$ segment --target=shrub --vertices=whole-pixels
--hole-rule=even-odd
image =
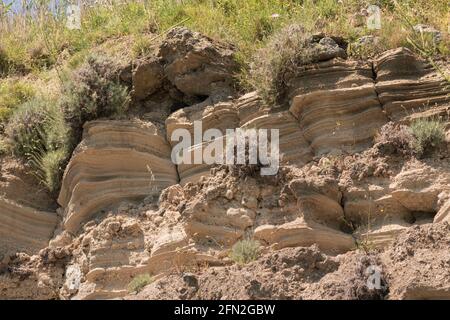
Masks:
[[[16,107],[32,98],[35,95],[34,90],[29,84],[19,81],[15,80],[13,81],[5,81],[0,84],[0,131],[2,131],[9,118],[13,112]]]
[[[142,289],[153,281],[151,276],[148,274],[142,274],[135,276],[131,282],[129,283],[128,288],[129,292],[138,292],[142,291]]]
[[[49,101],[39,98],[35,98],[16,108],[13,113],[6,127],[5,132],[8,137],[13,143],[13,150],[16,155],[28,158],[36,151],[45,148],[45,130],[50,121],[49,115],[52,108],[51,104]]]
[[[260,249],[259,242],[251,239],[246,240],[242,240],[234,244],[231,250],[230,257],[233,261],[239,264],[246,264],[257,259],[259,255]]]
[[[57,192],[59,187],[63,169],[63,163],[67,160],[70,143],[69,133],[58,104],[55,101],[40,97],[37,97],[19,106],[14,112],[10,119],[5,131],[6,135],[11,141],[13,153],[27,161],[31,166],[35,174],[48,189],[52,192]]]
[[[308,48],[308,35],[300,25],[292,25],[281,30],[272,37],[267,46],[259,51],[256,55],[255,62],[251,66],[249,82],[254,88],[258,90],[263,100],[270,104],[278,102],[283,95],[286,81],[286,76],[291,72],[312,61],[312,52]]]
[[[297,24],[292,24],[279,31],[273,35],[267,45],[258,52],[250,69],[249,83],[260,93],[263,100],[268,104],[282,104],[286,94],[286,89],[291,79],[296,77],[299,72],[304,69],[306,65],[323,60],[327,60],[338,56],[345,57],[345,51],[332,39],[321,35],[313,36],[301,26]]]
[[[87,121],[93,120],[103,117],[113,117],[121,114],[128,108],[129,100],[128,88],[120,84],[114,62],[107,58],[103,57],[91,56],[87,60],[79,69],[75,71],[71,79],[67,84],[63,99],[61,103],[66,120],[74,131],[73,134],[78,139],[81,135],[82,125]]]
[[[413,141],[412,146],[416,154],[421,156],[437,147],[444,141],[445,135],[445,125],[441,120],[437,119],[426,119],[422,118],[414,120],[410,125],[411,131],[415,139]]]

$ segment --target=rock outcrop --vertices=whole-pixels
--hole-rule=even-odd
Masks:
[[[235,51],[231,45],[220,43],[196,32],[193,32],[186,28],[179,27],[171,30],[167,35],[160,48],[159,56],[162,58],[164,65],[164,72],[170,82],[174,84],[176,88],[185,94],[193,96],[210,96],[222,93],[228,94],[232,92],[233,73],[238,70],[238,65],[234,58]]]
[[[448,143],[421,158],[392,144],[373,139],[380,128],[387,140],[389,135],[381,126],[392,120],[391,132],[415,117],[433,117],[449,111],[449,90],[436,72],[407,49],[401,48],[381,54],[374,63],[346,59],[345,46],[339,39],[317,35],[308,41],[316,55],[310,64],[300,66],[286,77],[286,86],[280,94],[280,105],[266,105],[254,91],[237,98],[234,86],[234,73],[239,67],[235,59],[235,48],[184,28],[174,28],[154,47],[156,53],[122,69],[121,79],[131,86],[134,106],[127,120],[98,120],[85,123],[82,140],[75,150],[65,170],[58,202],[61,208],[56,210],[47,196],[41,196],[39,183],[19,173],[21,164],[0,160],[0,297],[50,299],[182,298],[377,299],[450,298],[449,273],[450,172]],[[227,138],[227,129],[279,129],[280,168],[275,176],[261,176],[262,164],[212,164],[196,158],[216,139]],[[251,263],[237,267],[232,254],[236,242],[252,239],[262,257]],[[130,295],[129,283],[141,274],[149,274],[154,282],[138,294]],[[376,290],[367,290],[368,268],[380,267],[381,287]],[[190,162],[174,164],[173,150]],[[205,142],[203,135],[215,128],[214,137]],[[180,149],[178,143],[188,137],[190,146]],[[403,147],[412,148],[408,140]],[[413,139],[410,133],[402,138]]]
[[[214,102],[228,100],[234,93],[234,75],[239,67],[235,59],[235,48],[231,45],[219,42],[183,27],[176,27],[169,32],[160,44],[156,54],[139,60],[134,68],[132,75],[133,93],[135,100],[144,100],[159,91],[166,92],[174,102],[183,103],[191,103],[209,98]]]
[[[275,129],[279,130],[279,150],[281,158],[280,160],[282,164],[295,164],[301,167],[312,159],[312,151],[308,143],[305,138],[296,118],[288,111],[276,111],[264,106],[260,100],[256,92],[252,92],[242,97],[236,101],[236,106],[240,122],[240,127],[244,129]]]
[[[89,220],[96,213],[121,201],[142,199],[154,193],[158,194],[164,188],[178,182],[176,169],[170,158],[170,148],[162,132],[151,123],[126,121],[96,121],[85,124],[83,141],[76,149],[72,158],[66,169],[63,179],[63,183],[58,201],[65,211],[64,216],[64,228],[71,232],[77,232],[82,222]]]
[[[416,56],[408,48],[399,48],[385,52],[376,59],[374,63],[374,69],[376,73],[376,90],[383,108],[390,119],[397,120],[427,109],[445,106],[449,107],[450,103],[450,88],[444,79],[434,70],[432,66]]]
[[[175,140],[171,140],[175,130],[183,129],[188,130],[191,139],[189,143],[191,147],[183,150],[183,157],[189,160],[189,163],[184,162],[178,165],[178,170],[180,178],[181,184],[198,181],[200,177],[209,175],[211,165],[205,163],[202,159],[195,161],[194,154],[199,151],[202,156],[207,143],[203,141],[203,134],[209,129],[218,129],[222,137],[225,135],[227,129],[233,129],[239,126],[239,120],[235,105],[231,102],[223,102],[218,104],[208,105],[200,104],[190,107],[181,109],[174,113],[166,120],[167,134],[167,138],[173,147],[181,141]],[[197,121],[198,132],[194,132],[194,125]],[[194,141],[194,136],[200,137],[201,141]]]
[[[318,90],[300,95],[294,97],[290,110],[298,120],[306,138],[317,156],[337,150],[344,150],[351,153],[363,150],[370,146],[373,142],[373,138],[380,127],[388,121],[383,113],[376,94],[374,85],[370,83],[362,86],[338,89]]]

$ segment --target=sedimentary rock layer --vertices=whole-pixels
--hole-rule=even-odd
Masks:
[[[412,113],[422,111],[433,107],[450,104],[450,88],[440,74],[430,65],[418,57],[406,48],[397,48],[384,53],[377,58],[374,63],[374,69],[376,73],[376,90],[382,105],[390,119],[397,120],[407,116]]]
[[[49,241],[52,236],[57,223],[56,213],[40,211],[17,204],[10,200],[0,198],[0,255],[20,251],[32,254],[47,246]]]
[[[177,183],[178,179],[175,166],[170,159],[170,147],[162,133],[158,131],[157,127],[150,123],[126,121],[96,121],[85,124],[83,141],[79,145],[66,169],[61,190],[58,201],[65,210],[64,226],[68,231],[76,232],[82,222],[90,218],[97,212],[123,200],[141,199],[153,193],[158,193],[167,186]]]
[[[203,154],[200,149],[204,148],[203,139],[204,132],[209,129],[215,129],[219,130],[221,135],[226,135],[226,129],[233,129],[239,126],[239,120],[235,106],[230,102],[226,102],[213,105],[205,106],[201,104],[179,110],[171,115],[166,121],[167,133],[167,137],[173,148],[180,141],[172,140],[172,135],[176,129],[184,129],[188,130],[191,139],[189,143],[191,147],[183,150],[183,154],[191,163],[184,162],[178,165],[178,171],[182,185],[188,182],[196,181],[202,176],[209,175],[210,165],[204,163],[201,158],[200,163],[194,163],[194,154],[198,149]],[[194,141],[194,123],[198,121],[198,131],[195,135],[202,140]]]
[[[296,118],[288,111],[282,111],[272,110],[263,106],[256,93],[254,92],[239,99],[236,104],[240,121],[241,128],[246,129],[275,129],[279,130],[279,143],[280,161],[284,164],[295,164],[300,166],[308,162],[312,159],[312,151],[304,136]]]
[[[296,76],[289,80],[287,84],[287,102],[290,103],[294,97],[319,90],[323,91],[363,86],[373,83],[374,77],[371,64],[366,62],[346,60],[340,58],[336,58],[331,60],[321,62],[305,66],[304,69],[297,72]]]
[[[347,187],[344,193],[345,201],[344,209],[346,218],[360,226],[355,235],[363,240],[368,240],[376,246],[383,246],[391,242],[400,232],[413,225],[444,221],[448,220],[448,196],[450,192],[450,169],[448,164],[444,163],[438,164],[431,162],[427,164],[410,164],[410,167],[406,166],[393,177],[381,177],[364,180],[353,186]]]
[[[387,120],[381,109],[373,84],[369,84],[364,86],[331,90],[319,90],[304,94],[294,97],[290,110],[299,122],[306,140],[310,142],[312,148],[317,156],[335,150],[345,150],[349,152],[361,151],[371,145],[374,136],[377,131]]]

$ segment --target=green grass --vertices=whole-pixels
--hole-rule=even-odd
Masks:
[[[252,239],[242,240],[234,244],[231,250],[230,255],[231,260],[239,264],[246,264],[250,262],[255,261],[259,256],[260,250],[260,246],[258,242]]]
[[[10,27],[0,34],[0,68],[12,73],[18,70],[35,71],[51,68],[63,51],[72,56],[87,50],[109,39],[127,35],[136,36],[136,49],[138,53],[147,46],[141,35],[149,32],[160,34],[182,21],[187,27],[215,38],[231,42],[236,45],[244,68],[250,61],[255,51],[262,47],[272,34],[289,24],[295,23],[300,24],[309,32],[322,32],[345,37],[352,41],[361,36],[372,34],[380,37],[380,48],[391,48],[401,45],[412,46],[405,38],[412,32],[402,24],[398,10],[401,8],[401,15],[409,17],[410,22],[429,24],[442,31],[447,29],[448,2],[439,0],[422,1],[416,0],[403,1],[399,8],[393,1],[385,0],[372,1],[360,0],[306,0],[302,1],[270,0],[152,0],[142,1],[128,1],[124,4],[117,4],[112,7],[100,6],[84,9],[82,19],[82,30],[68,30],[64,24],[64,19],[48,14],[40,18],[32,19],[28,16],[16,16]],[[364,19],[357,15],[370,4],[377,4],[382,8],[383,28],[379,31],[367,30]],[[448,50],[448,42],[444,42],[439,50],[443,51]]]
[[[130,293],[135,292],[139,292],[143,289],[149,284],[153,282],[153,280],[150,274],[142,274],[135,276],[129,284],[128,289]]]

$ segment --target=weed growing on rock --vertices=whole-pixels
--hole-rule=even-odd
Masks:
[[[259,242],[252,239],[244,240],[239,241],[235,244],[233,246],[230,253],[230,259],[239,264],[246,264],[250,262],[254,261],[259,257],[260,247]]]
[[[150,274],[141,274],[136,276],[135,276],[128,286],[128,289],[130,293],[135,292],[141,292],[144,287],[153,282],[153,280]]]
[[[267,45],[256,54],[256,62],[251,65],[250,79],[249,82],[254,88],[258,90],[263,100],[269,105],[278,104],[282,104],[286,94],[286,90],[291,79],[308,64],[325,60],[337,57],[346,57],[346,52],[332,38],[321,35],[313,35],[297,24],[293,24],[286,27],[273,35]]]
[[[445,125],[441,120],[437,119],[425,119],[421,118],[413,121],[410,126],[412,134],[415,138],[412,143],[412,147],[417,155],[421,156],[437,147],[444,141],[445,135]]]
[[[309,36],[300,25],[292,25],[283,29],[272,37],[267,46],[261,50],[256,55],[255,63],[251,67],[251,75],[249,81],[252,86],[258,90],[263,100],[269,104],[273,104],[279,101],[283,93],[288,74],[302,66],[312,62],[313,58],[312,50],[308,48],[309,40]]]
[[[39,177],[44,184],[50,192],[55,193],[59,190],[64,169],[64,165],[67,160],[67,153],[65,149],[60,149],[56,150],[53,150],[46,153],[39,160],[39,168],[40,166]]]

